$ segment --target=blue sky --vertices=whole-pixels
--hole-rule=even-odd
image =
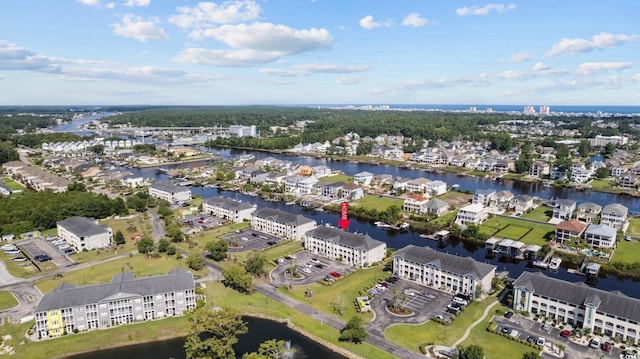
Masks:
[[[257,0],[203,2],[183,0],[4,0],[0,12],[0,105],[80,105],[103,104],[222,105],[279,104],[459,104],[640,105],[640,22],[638,18],[640,0],[534,0],[507,2],[422,0]]]

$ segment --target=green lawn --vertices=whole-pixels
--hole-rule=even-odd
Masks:
[[[324,182],[333,183],[342,182],[346,184],[351,183],[353,183],[353,176],[342,174],[340,175],[335,175],[322,177],[317,180]]]
[[[387,277],[389,274],[382,271],[382,267],[374,267],[376,268],[361,269],[346,277],[337,281],[331,286],[326,286],[316,283],[303,286],[294,286],[291,293],[284,288],[279,289],[284,293],[302,302],[304,302],[320,310],[346,320],[357,313],[356,307],[354,301],[357,296],[366,295],[366,291],[372,287],[379,281]],[[341,298],[345,303],[343,315],[341,316],[333,310],[330,303],[335,301],[337,298]],[[367,314],[362,318],[366,322],[373,318],[372,314]],[[310,289],[313,294],[311,298],[305,298],[305,293]]]
[[[531,219],[546,222],[553,217],[553,212],[552,208],[545,206],[541,205],[536,208],[522,215],[522,218]]]
[[[404,200],[397,198],[385,197],[387,196],[380,197],[373,195],[364,195],[366,196],[355,201],[351,201],[350,205],[364,208],[368,210],[374,209],[374,208],[381,212],[385,211],[388,208],[393,205],[403,208]]]
[[[440,217],[436,218],[431,221],[437,225],[444,225],[451,222],[455,220],[456,216],[457,216],[458,210],[454,210],[448,213],[447,213]]]
[[[630,223],[627,229],[627,230],[626,234],[632,236],[640,236],[640,218],[635,218],[635,217],[630,219]]]
[[[135,277],[143,277],[155,275],[165,274],[176,268],[180,267],[185,268],[185,264],[181,260],[163,255],[158,258],[150,258],[141,254],[136,254],[106,262],[97,264],[78,270],[65,273],[62,278],[48,278],[38,281],[36,285],[42,293],[47,293],[57,286],[64,282],[80,286],[84,285],[102,283],[111,281],[112,277],[122,271],[132,272]],[[206,275],[206,268],[201,271],[192,271],[195,277]]]
[[[640,253],[640,241],[635,240],[631,241],[621,240],[617,243],[617,247],[611,259],[611,262],[628,263],[634,263],[638,262],[638,257]]]
[[[0,291],[0,311],[15,307],[15,306],[19,304],[18,302],[12,293],[7,291]]]
[[[285,241],[280,243],[277,245],[268,247],[261,252],[267,260],[266,271],[270,271],[276,266],[275,261],[278,258],[283,258],[290,254],[296,253],[303,250],[303,241]],[[233,252],[228,252],[227,260],[216,263],[225,268],[243,263],[249,256],[256,252],[252,250],[253,251]]]
[[[385,335],[386,339],[414,351],[419,351],[418,346],[425,343],[433,343],[439,345],[450,346],[462,337],[467,328],[480,317],[484,311],[486,306],[496,300],[493,296],[486,299],[482,302],[473,302],[459,315],[454,319],[451,325],[447,326],[431,321],[418,325],[399,324],[388,327],[385,331]]]
[[[547,240],[552,237],[556,226],[544,224],[533,223],[513,218],[495,216],[488,220],[480,226],[480,232],[489,236],[494,235],[498,237],[519,240],[526,244],[533,244],[542,245],[546,244]],[[522,238],[520,238],[528,229],[533,229]],[[494,234],[499,231],[499,233]]]
[[[23,185],[9,178],[5,177],[3,177],[2,180],[7,187],[12,191],[19,190],[24,190],[26,187]]]
[[[474,345],[474,344],[483,347],[485,357],[493,359],[510,359],[521,358],[524,353],[531,351],[538,351],[533,348],[509,340],[501,336],[486,331],[486,329],[489,325],[491,316],[490,314],[488,317],[471,330],[470,336],[461,345],[465,346]]]

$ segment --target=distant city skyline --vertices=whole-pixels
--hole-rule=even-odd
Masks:
[[[484,2],[465,1],[309,0],[245,0],[233,1],[145,0],[6,0],[0,15],[0,105],[194,105],[413,104],[492,104],[533,106],[537,114],[541,106],[576,105],[640,105],[640,71],[637,58],[640,51],[640,28],[636,21],[640,2],[633,0],[597,1],[593,0]]]

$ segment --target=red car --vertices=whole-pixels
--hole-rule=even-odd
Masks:
[[[610,342],[605,342],[601,344],[601,349],[606,352],[610,352],[612,348],[612,346]]]
[[[560,334],[561,337],[569,338],[571,334],[572,333],[568,330],[563,330]]]
[[[340,278],[341,276],[341,274],[337,272],[333,271],[335,272],[331,272],[328,274],[336,278]]]

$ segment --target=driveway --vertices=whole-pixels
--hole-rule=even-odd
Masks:
[[[149,215],[151,219],[151,223],[154,242],[157,243],[161,239],[166,236],[165,227],[165,222],[161,219],[159,214],[154,210],[148,210]]]
[[[331,277],[329,273],[336,272],[343,276],[354,270],[354,267],[344,263],[317,255],[306,251],[301,251],[294,254],[295,258],[291,257],[280,264],[271,272],[271,280],[274,285],[278,286],[290,283],[294,285],[304,285],[316,282],[325,278]],[[292,265],[297,265],[297,271],[304,277],[296,279],[285,276],[285,271]]]

